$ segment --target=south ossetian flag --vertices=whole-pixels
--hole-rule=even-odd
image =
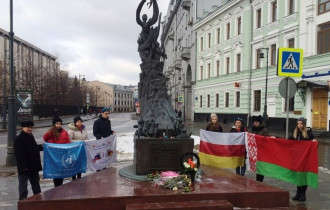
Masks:
[[[318,143],[311,141],[298,141],[267,137],[255,135],[257,150],[257,159],[256,163],[257,173],[265,176],[272,177],[294,184],[298,186],[307,185],[316,188],[318,187]]]
[[[209,165],[214,167],[223,168],[235,168],[239,166],[243,166],[245,157],[245,133],[224,133],[214,132],[203,130],[201,130],[200,135],[200,145],[199,156],[201,164]]]

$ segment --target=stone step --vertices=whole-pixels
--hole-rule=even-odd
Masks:
[[[191,201],[169,202],[148,203],[144,203],[126,204],[126,210],[158,210],[162,209],[171,210],[179,209],[184,210],[201,209],[206,210],[233,210],[233,205],[229,202],[226,200],[201,200],[199,201]]]

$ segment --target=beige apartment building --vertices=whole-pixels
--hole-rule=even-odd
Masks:
[[[88,92],[90,95],[90,106],[99,107],[108,107],[113,113],[114,95],[114,88],[109,84],[98,81],[89,81],[85,84],[87,85]]]

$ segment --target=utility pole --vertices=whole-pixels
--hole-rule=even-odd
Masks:
[[[8,98],[8,111],[9,109],[8,115],[9,119],[8,120],[8,135],[7,148],[7,152],[6,165],[9,166],[15,166],[16,164],[16,160],[14,154],[14,148],[13,148],[15,137],[16,139],[16,99],[14,94],[15,90],[15,85],[14,68],[13,59],[14,61],[13,54],[14,35],[13,28],[13,0],[10,0],[10,30],[9,34],[10,40],[10,72],[10,94]]]

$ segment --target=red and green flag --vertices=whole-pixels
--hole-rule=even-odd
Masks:
[[[257,173],[265,176],[272,177],[294,184],[298,186],[307,185],[316,188],[318,187],[318,143],[311,141],[298,141],[267,137],[255,135],[257,155],[256,162]]]

